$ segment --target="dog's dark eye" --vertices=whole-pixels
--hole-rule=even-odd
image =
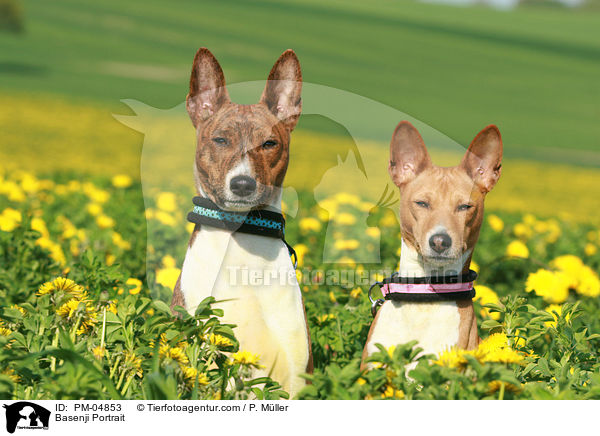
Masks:
[[[468,210],[473,207],[472,205],[468,204],[462,204],[458,206],[457,210],[460,211],[464,211]]]
[[[228,142],[225,138],[221,137],[216,137],[211,140],[216,144],[223,146],[228,144]]]
[[[271,148],[276,146],[277,144],[277,142],[272,140],[266,140],[262,145],[263,148]]]
[[[415,201],[415,205],[416,203],[419,207],[426,208],[426,209],[429,208],[429,203],[428,203],[424,201]]]

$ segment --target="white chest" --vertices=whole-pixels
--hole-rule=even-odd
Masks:
[[[367,347],[368,354],[378,351],[374,344],[379,343],[387,348],[391,346],[405,343],[414,340],[419,341],[418,347],[423,348],[425,354],[436,354],[457,344],[459,339],[459,333],[460,317],[457,305],[454,301],[429,303],[418,303],[386,301],[379,310],[377,321],[373,328]]]
[[[261,364],[265,366],[262,375],[270,374],[292,394],[296,393],[305,383],[298,375],[305,372],[309,355],[307,329],[300,290],[287,248],[281,240],[253,235],[236,233],[233,237],[229,232],[204,227],[197,235],[186,256],[182,270],[181,289],[189,312],[193,313],[199,302],[211,295],[220,302],[215,306],[225,310],[222,322],[236,324],[234,331],[242,349],[261,355]]]

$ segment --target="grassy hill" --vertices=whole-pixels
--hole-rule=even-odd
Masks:
[[[179,104],[185,95],[191,61],[198,46],[208,46],[221,62],[230,83],[251,80],[264,80],[272,63],[285,48],[294,48],[300,57],[306,81],[349,91],[385,103],[427,124],[464,145],[478,129],[492,122],[501,126],[509,156],[526,157],[600,165],[598,111],[600,56],[600,12],[593,10],[567,10],[555,7],[522,7],[509,13],[480,7],[458,8],[407,1],[379,1],[367,3],[353,0],[332,2],[301,1],[180,1],[166,3],[156,0],[139,1],[33,0],[26,3],[26,33],[22,36],[0,34],[0,90],[4,93],[55,94],[79,101],[104,105],[113,110],[124,110],[117,101],[129,97],[164,109]],[[299,128],[341,133],[339,126],[318,119],[305,118]],[[388,141],[394,125],[370,138]]]

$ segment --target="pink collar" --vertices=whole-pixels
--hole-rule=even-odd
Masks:
[[[422,283],[424,284],[400,283],[388,283],[381,286],[381,291],[385,299],[388,294],[440,294],[458,292],[467,292],[473,290],[473,282],[466,282],[464,283],[440,284]]]

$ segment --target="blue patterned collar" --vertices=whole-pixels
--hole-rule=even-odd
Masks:
[[[193,197],[194,209],[188,213],[187,220],[198,225],[207,225],[234,232],[246,233],[250,234],[281,239],[286,245],[292,256],[296,254],[292,247],[285,240],[285,220],[282,214],[267,210],[252,210],[244,212],[240,212],[226,211],[219,208],[215,203],[208,199],[203,197]]]

